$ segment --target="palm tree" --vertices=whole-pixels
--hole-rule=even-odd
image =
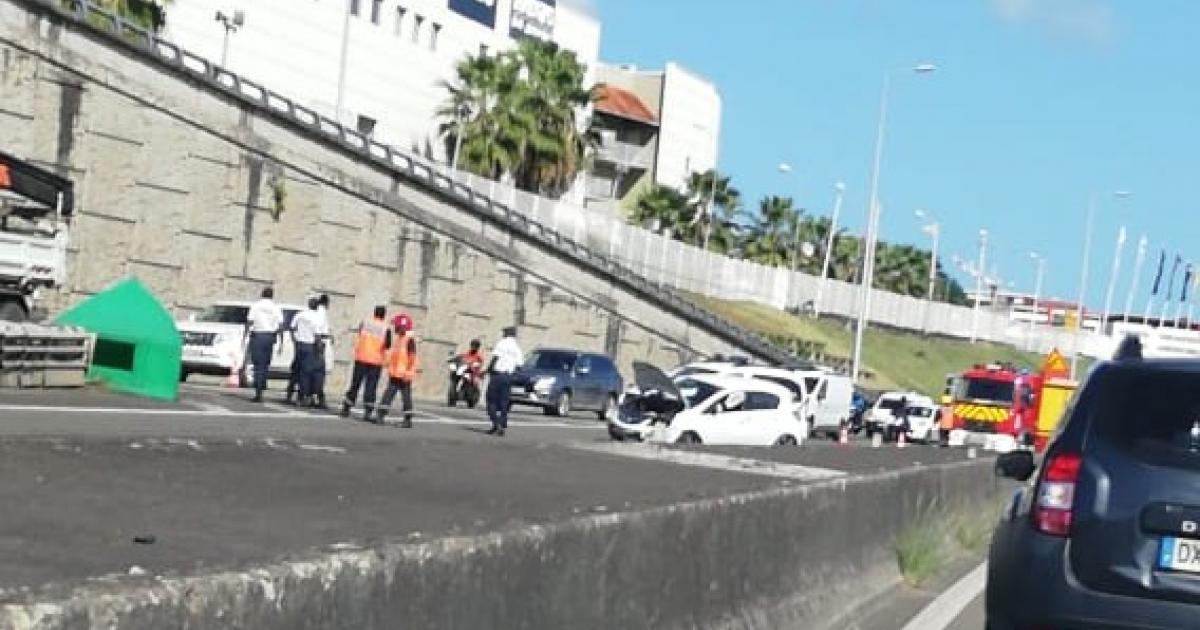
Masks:
[[[639,196],[629,217],[631,223],[645,227],[671,230],[674,237],[683,240],[689,227],[688,209],[686,199],[675,189],[658,184],[648,188]]]
[[[592,101],[592,91],[583,87],[586,70],[572,51],[562,49],[555,43],[530,39],[522,41],[516,49],[493,56],[470,56],[458,65],[455,82],[442,84],[449,97],[439,112],[441,134],[451,158],[461,143],[458,167],[494,179],[510,174],[518,187],[531,192],[557,197],[570,188],[579,173],[584,169],[593,140],[589,134],[580,131],[577,114]]]
[[[729,177],[711,169],[704,172],[692,172],[686,182],[687,197],[695,230],[695,244],[700,245],[711,246],[713,235],[726,229],[733,230],[736,225],[741,203],[740,192],[731,186]],[[721,234],[721,241],[727,240],[728,234]]]
[[[524,139],[528,132],[529,119],[510,109],[510,99],[505,97],[515,89],[518,77],[518,68],[509,57],[468,56],[456,68],[456,81],[442,84],[449,94],[448,100],[437,113],[442,120],[439,130],[452,160],[458,151],[456,162],[459,168],[488,178],[497,179],[505,173],[510,173],[519,165],[524,149]]]
[[[761,200],[758,214],[749,232],[745,248],[747,258],[765,264],[775,266],[786,266],[797,262],[799,255],[796,240],[801,218],[800,210],[795,209],[793,199],[786,197],[770,196]]]
[[[592,143],[588,135],[581,132],[576,114],[593,101],[593,91],[583,88],[586,70],[573,51],[560,48],[556,43],[531,38],[522,41],[510,57],[527,73],[527,81],[521,82],[510,95],[513,109],[530,118],[523,157],[516,174],[517,183],[527,190],[558,197],[572,185],[578,173],[585,168],[587,155]]]

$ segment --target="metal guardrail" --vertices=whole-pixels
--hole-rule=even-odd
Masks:
[[[95,336],[81,329],[22,323],[0,322],[0,388],[81,387],[85,384],[94,346]]]
[[[533,222],[519,212],[441,173],[437,167],[427,161],[372,139],[335,121],[159,37],[88,0],[14,0],[43,8],[81,27],[106,36],[115,43],[137,51],[215,90],[297,128],[413,183],[460,202],[472,211],[525,234],[595,272],[612,277],[632,291],[679,316],[701,324],[713,334],[757,356],[782,364],[798,363],[798,359],[761,336],[722,319],[686,299],[666,284],[644,277],[604,254],[598,253],[544,225]]]

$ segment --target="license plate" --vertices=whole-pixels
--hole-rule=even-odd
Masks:
[[[524,387],[511,387],[511,393],[515,395],[525,395],[526,391]]]
[[[1161,542],[1159,557],[1159,567],[1170,570],[1200,573],[1200,540],[1171,537],[1164,537]]]

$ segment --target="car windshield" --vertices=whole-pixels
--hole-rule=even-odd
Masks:
[[[885,410],[894,411],[901,408],[902,404],[902,398],[883,398],[878,402],[878,407]]]
[[[197,321],[213,323],[239,324],[246,324],[249,308],[246,306],[224,305],[214,305],[209,307],[205,310],[197,317]]]
[[[710,384],[689,378],[685,378],[676,381],[677,386],[687,408],[694,408],[702,404],[718,392],[718,388]]]
[[[922,418],[931,417],[934,412],[933,408],[921,406],[911,406],[907,408],[907,415],[910,417],[918,417]]]
[[[974,401],[984,401],[1004,405],[1011,405],[1014,394],[1014,382],[975,378],[964,380],[961,385],[961,398]]]
[[[1200,375],[1193,373],[1170,372],[1158,370],[1122,370],[1105,374],[1101,382],[1088,386],[1089,390],[1098,391],[1098,396],[1091,404],[1094,432],[1106,442],[1133,454],[1143,461],[1158,465],[1200,469]]]
[[[525,363],[525,367],[531,369],[554,371],[570,372],[574,367],[577,356],[575,353],[560,351],[550,351],[540,350],[532,353]]]

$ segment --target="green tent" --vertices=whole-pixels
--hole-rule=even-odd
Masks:
[[[121,281],[61,314],[57,320],[59,324],[84,328],[98,336],[88,376],[105,382],[117,390],[153,398],[172,400],[177,399],[181,359],[181,338],[171,315],[147,288],[134,277]]]

